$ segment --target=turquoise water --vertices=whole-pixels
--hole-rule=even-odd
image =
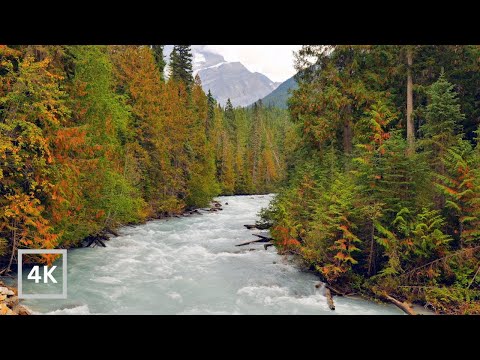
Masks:
[[[331,311],[327,306],[326,299],[314,285],[318,280],[313,274],[302,272],[287,259],[277,254],[272,246],[266,252],[261,243],[240,247],[234,245],[255,238],[251,233],[259,231],[246,229],[243,225],[254,223],[261,208],[267,206],[273,196],[232,196],[218,198],[225,210],[186,217],[152,221],[146,224],[120,229],[120,236],[107,241],[107,248],[89,248],[68,250],[68,300],[29,300],[24,303],[37,313],[56,314],[329,314],[403,314],[396,307],[360,300],[335,297],[336,311]]]

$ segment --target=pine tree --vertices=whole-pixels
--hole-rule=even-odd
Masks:
[[[170,78],[175,81],[180,81],[184,83],[188,88],[193,84],[194,80],[193,78],[192,61],[193,58],[191,50],[191,45],[175,45],[170,56]]]
[[[461,112],[459,103],[452,84],[447,81],[443,72],[437,81],[431,86],[427,92],[429,96],[429,101],[426,112],[426,123],[420,128],[424,136],[420,144],[427,153],[433,171],[440,177],[445,176],[445,163],[448,152],[459,140],[462,137],[459,122],[463,120],[464,116]],[[442,208],[445,204],[445,197],[441,194],[436,199],[437,208]]]
[[[152,45],[152,49],[154,54],[155,62],[156,63],[160,73],[161,79],[164,80],[164,70],[166,63],[164,57],[163,51],[164,49],[164,45]]]
[[[214,127],[214,121],[215,113],[216,101],[211,93],[209,89],[207,96],[207,100],[208,110],[206,122],[205,127],[206,134],[208,139],[211,139],[213,127]]]
[[[228,98],[225,107],[225,116],[226,128],[230,135],[231,135],[231,139],[234,139],[236,132],[237,129],[235,115],[234,109],[232,104],[230,98]]]

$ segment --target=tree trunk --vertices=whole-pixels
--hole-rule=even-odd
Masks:
[[[376,258],[375,249],[374,231],[375,231],[373,220],[371,226],[370,246],[370,250],[368,268],[368,275],[371,276],[376,273],[376,267],[375,260]]]
[[[7,268],[6,273],[10,272],[14,257],[17,250],[17,224],[18,224],[16,220],[14,220],[13,238],[12,245],[12,249],[10,258],[9,263]]]
[[[464,246],[463,237],[462,239],[463,228],[463,224],[460,219],[458,220],[459,224],[459,237],[460,243],[460,247],[462,250]]]
[[[329,305],[330,310],[335,310],[335,307],[332,295],[330,289],[326,287],[325,290],[325,294],[327,301],[328,307]]]
[[[394,298],[386,294],[385,293],[385,297],[395,305],[409,315],[417,315],[417,313],[413,310],[409,304],[402,302],[401,302]]]
[[[415,139],[414,130],[414,123],[412,115],[413,111],[413,84],[411,68],[413,63],[413,57],[412,50],[409,46],[407,49],[407,131],[408,153],[409,155],[413,154],[414,150],[414,143]]]
[[[352,151],[352,124],[350,119],[345,122],[344,127],[343,138],[344,146],[344,150],[345,154],[350,154]]]

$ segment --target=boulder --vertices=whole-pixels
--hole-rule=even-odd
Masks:
[[[0,315],[15,315],[15,313],[8,307],[5,304],[1,303],[0,304]]]
[[[32,314],[31,310],[27,308],[28,307],[21,305],[19,305],[14,308],[14,312],[19,315],[32,315]]]
[[[12,296],[16,295],[14,291],[7,287],[0,287],[0,295],[1,295],[4,294],[2,295]]]
[[[12,296],[7,298],[4,303],[9,307],[12,309],[19,304],[19,300],[17,296]]]

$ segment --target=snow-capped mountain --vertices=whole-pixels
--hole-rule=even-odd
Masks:
[[[202,86],[205,92],[211,91],[212,94],[221,105],[224,105],[229,97],[234,106],[246,106],[264,97],[277,88],[280,83],[271,81],[268,77],[260,73],[249,71],[244,65],[239,62],[227,62],[222,55],[213,52],[204,45],[192,45],[193,63],[194,76],[198,73],[202,82]],[[167,63],[174,45],[165,45],[164,53]]]

